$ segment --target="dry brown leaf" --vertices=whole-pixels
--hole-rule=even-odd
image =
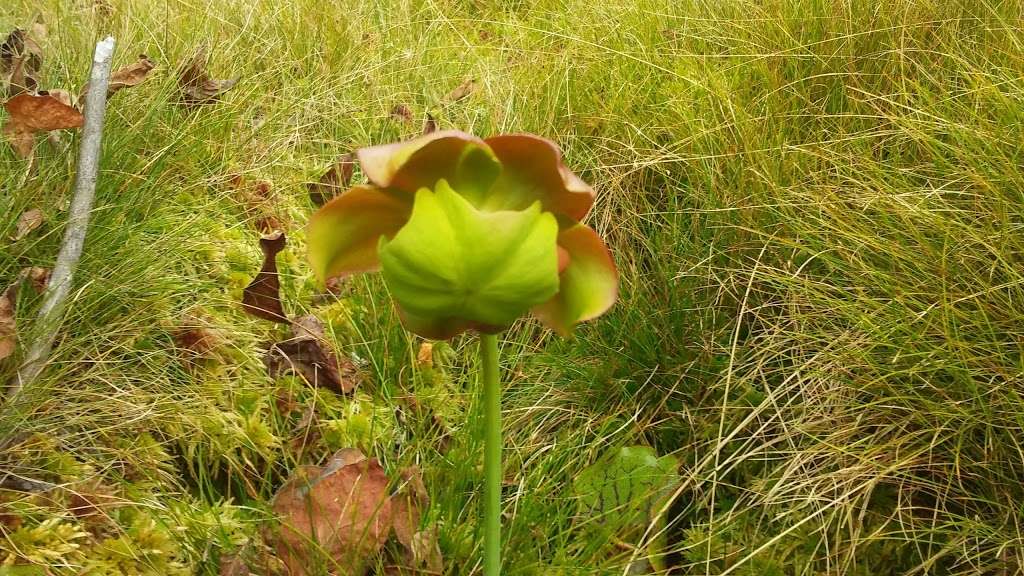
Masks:
[[[433,367],[433,343],[429,341],[423,341],[421,344],[417,354],[417,364],[421,367]]]
[[[105,515],[107,509],[117,506],[122,501],[117,497],[114,489],[97,480],[92,480],[68,489],[68,511],[80,519],[98,515]]]
[[[250,576],[251,572],[245,561],[238,554],[224,554],[220,556],[218,576]]]
[[[231,183],[235,190],[235,198],[243,209],[247,221],[251,223],[262,235],[269,235],[278,231],[284,231],[286,227],[277,215],[276,202],[272,184],[265,180],[257,180],[250,185],[243,175],[236,175],[231,178]]]
[[[31,285],[36,293],[42,293],[47,287],[52,271],[46,268],[34,266],[22,269],[18,276],[18,280],[27,279],[30,281]]]
[[[42,91],[37,94],[19,94],[5,103],[5,107],[10,115],[10,122],[15,122],[35,131],[48,131],[61,129],[80,128],[84,122],[84,118],[81,112],[72,106],[70,96],[66,91],[55,90],[48,92]]]
[[[12,146],[20,157],[27,158],[31,156],[34,146],[36,132],[81,127],[84,121],[82,114],[71,105],[70,96],[67,92],[57,90],[49,92],[41,92],[37,94],[22,93],[12,98],[4,104],[10,115],[2,130],[4,136]]]
[[[11,97],[24,92],[33,92],[38,86],[38,80],[37,76],[42,65],[42,52],[39,46],[33,38],[22,29],[14,29],[0,46],[0,76],[6,85],[3,92],[6,96]],[[33,30],[38,33],[37,27],[39,24],[33,26]]]
[[[288,372],[298,374],[311,386],[316,388],[323,387],[340,394],[350,393],[361,381],[360,371],[352,361],[347,359],[340,360],[325,337],[322,323],[315,316],[307,315],[296,321],[292,327],[293,337],[273,345],[263,360],[272,378]]]
[[[286,238],[283,232],[276,232],[260,238],[260,245],[264,255],[264,261],[260,270],[252,282],[244,289],[242,305],[244,310],[254,316],[275,322],[288,323],[288,318],[284,312],[280,298],[280,286],[276,263],[276,256],[285,247]]]
[[[393,523],[391,503],[388,493],[388,479],[377,459],[368,459],[356,450],[341,450],[324,468],[301,467],[274,497],[272,508],[281,520],[281,526],[277,533],[267,535],[292,576],[307,576],[309,568],[326,564],[332,566],[332,574],[351,576],[364,574],[371,559],[383,548]]]
[[[447,102],[452,103],[459,101],[469,96],[476,88],[476,82],[472,79],[467,79],[448,94],[445,99]]]
[[[443,562],[437,540],[437,528],[433,526],[421,530],[423,513],[429,506],[429,497],[418,466],[410,466],[400,472],[403,482],[397,493],[392,497],[393,513],[393,527],[396,538],[404,550],[404,567],[414,571],[423,570],[439,573],[443,570]]]
[[[0,296],[0,361],[12,355],[16,347],[17,341],[17,330],[15,314],[15,305],[17,290],[17,282],[7,288]]]
[[[136,86],[144,81],[155,67],[155,63],[144,54],[138,55],[138,61],[130,65],[115,71],[110,75],[108,86],[107,95],[109,97],[122,89]],[[83,103],[90,86],[87,82],[80,92],[80,99]]]
[[[237,79],[214,80],[210,78],[206,70],[208,59],[207,49],[203,47],[183,66],[179,76],[180,100],[182,104],[189,106],[212,103],[218,101],[220,96],[232,88],[237,84]]]
[[[39,227],[45,219],[43,212],[35,207],[22,213],[17,222],[16,234],[12,237],[15,241],[20,240]]]
[[[208,359],[214,357],[215,353],[223,344],[224,340],[220,332],[211,327],[208,319],[203,314],[186,314],[182,319],[178,327],[172,331],[172,337],[176,346],[188,361],[192,361],[204,358]]]
[[[322,175],[318,182],[308,184],[309,197],[316,206],[321,206],[334,197],[348,188],[351,182],[356,164],[355,156],[351,153],[346,153]]]
[[[392,118],[405,122],[412,122],[414,116],[411,108],[405,104],[398,104],[393,107],[390,113]]]
[[[435,132],[439,128],[436,119],[430,113],[426,113],[426,118],[423,129],[422,134],[425,135]]]

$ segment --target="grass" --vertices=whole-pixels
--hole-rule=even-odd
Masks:
[[[442,124],[482,134],[523,130],[550,136],[565,148],[570,165],[600,191],[590,222],[611,242],[622,274],[623,296],[613,312],[564,342],[525,322],[503,341],[506,460],[505,570],[514,574],[625,574],[649,553],[660,524],[618,526],[614,514],[594,519],[578,516],[570,487],[578,471],[621,445],[646,444],[680,459],[682,478],[666,511],[666,561],[675,575],[1016,574],[1024,570],[1023,329],[1024,35],[1018,26],[1024,5],[1014,0],[747,1],[549,0],[486,2],[443,0],[363,2],[112,1],[109,17],[88,1],[15,1],[0,13],[0,30],[25,24],[37,10],[49,25],[43,86],[76,90],[86,76],[90,47],[102,32],[118,38],[118,65],[144,52],[162,64],[157,77],[111,99],[97,207],[65,326],[41,384],[0,418],[5,470],[65,487],[44,493],[1,492],[0,563],[35,564],[65,574],[217,574],[219,558],[254,536],[267,516],[267,501],[291,470],[353,443],[378,457],[390,473],[413,463],[423,468],[448,574],[480,574],[477,524],[481,447],[475,439],[475,343],[465,338],[435,349],[435,369],[416,364],[417,343],[401,330],[378,278],[357,278],[340,300],[314,305],[315,284],[305,263],[301,226],[312,210],[303,186],[349,148],[416,135],[427,111]],[[240,292],[258,266],[257,234],[229,182],[234,174],[273,182],[278,216],[289,223],[289,247],[280,259],[287,307],[294,315],[312,311],[327,320],[340,350],[364,360],[365,382],[352,400],[265,375],[261,345],[283,333],[239,311]],[[10,279],[26,265],[49,266],[57,252],[75,159],[73,137],[56,146],[40,145],[35,172],[0,146],[0,278]],[[201,43],[211,45],[213,75],[242,79],[220,104],[189,112],[173,104],[175,67]],[[188,368],[172,338],[186,314],[198,315],[222,337],[217,359]],[[99,527],[66,511],[74,492],[97,492],[100,485],[121,503]],[[318,412],[323,441],[296,449],[291,436],[299,415],[281,407],[281,395]],[[42,207],[48,223],[22,241],[10,241],[20,212]],[[17,305],[23,344],[30,337],[37,298],[24,289]],[[477,91],[455,104],[443,97],[469,77]],[[389,116],[400,102],[417,114],[410,125]],[[450,436],[430,425],[434,413],[447,421]],[[4,379],[14,372],[16,357],[0,366]]]

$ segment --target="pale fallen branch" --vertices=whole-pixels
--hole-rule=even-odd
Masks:
[[[96,44],[90,76],[89,87],[85,100],[84,121],[72,202],[66,231],[38,317],[39,330],[8,392],[9,399],[13,399],[25,387],[32,383],[42,370],[47,360],[60,327],[73,281],[73,276],[81,255],[94,199],[101,149],[102,135],[106,109],[107,91],[115,42],[113,38],[108,37]]]

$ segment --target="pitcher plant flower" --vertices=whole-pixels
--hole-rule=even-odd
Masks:
[[[560,150],[550,141],[533,135],[513,134],[481,139],[459,131],[443,131],[400,143],[363,148],[356,153],[369,184],[354,186],[323,206],[310,220],[307,231],[309,261],[321,280],[380,269],[406,328],[426,338],[446,339],[471,329],[481,333],[482,400],[484,435],[483,560],[484,576],[500,576],[501,462],[501,412],[497,334],[529,311],[560,334],[569,335],[576,324],[603,314],[617,299],[618,274],[607,247],[593,229],[581,223],[594,201],[594,191],[563,164]]]
[[[564,165],[559,148],[547,139],[527,134],[500,135],[483,139],[458,131],[439,131],[405,142],[363,148],[356,153],[368,184],[354,186],[322,207],[308,224],[309,261],[321,280],[380,270],[407,329],[429,339],[447,339],[469,329],[491,334],[500,332],[528,311],[559,333],[567,336],[578,323],[599,316],[616,301],[619,275],[606,245],[594,230],[580,222],[592,206],[595,191]]]

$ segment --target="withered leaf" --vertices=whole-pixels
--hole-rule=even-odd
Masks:
[[[235,175],[231,181],[235,189],[235,197],[244,210],[246,218],[261,234],[268,235],[274,232],[285,230],[284,226],[276,214],[276,199],[273,193],[273,188],[271,182],[264,180],[258,180],[250,184],[243,175]]]
[[[223,345],[223,338],[221,334],[210,326],[210,322],[203,314],[185,314],[177,328],[172,331],[172,337],[175,344],[187,360],[193,360],[213,357],[215,352]]]
[[[17,330],[15,314],[15,303],[17,291],[17,282],[0,294],[0,361],[12,355],[15,349],[17,341]]]
[[[280,286],[276,263],[276,256],[285,246],[286,238],[283,232],[276,232],[260,238],[260,245],[264,255],[264,261],[261,269],[251,283],[244,289],[242,305],[246,312],[257,317],[276,322],[285,323],[290,322],[284,312],[280,298]]]
[[[24,158],[31,156],[36,132],[81,127],[85,121],[81,113],[71,105],[70,96],[66,91],[52,91],[35,94],[23,93],[12,98],[4,104],[10,116],[2,131],[8,141],[19,155]]]
[[[350,186],[356,164],[355,156],[351,153],[346,153],[326,171],[316,183],[309,183],[307,187],[311,201],[317,206],[321,206]]]
[[[10,122],[15,122],[35,131],[48,131],[61,129],[78,128],[84,124],[84,118],[80,111],[71,106],[67,92],[61,91],[52,91],[35,94],[19,94],[5,103],[5,107],[10,115]]]
[[[68,490],[68,510],[75,516],[80,519],[96,515],[105,514],[105,510],[118,505],[121,501],[116,495],[114,489],[97,480],[90,480]]]
[[[144,81],[155,67],[155,63],[144,54],[140,54],[136,62],[130,65],[115,71],[110,75],[108,86],[107,95],[109,97],[122,89],[136,86]],[[80,100],[84,102],[85,98],[91,84],[87,83],[80,92]]]
[[[235,86],[238,80],[234,79],[215,80],[210,78],[206,69],[208,62],[207,48],[203,47],[183,66],[179,75],[180,100],[182,104],[189,106],[212,103],[218,101],[220,96]]]
[[[454,89],[446,96],[445,100],[450,103],[454,103],[467,97],[476,89],[476,82],[472,79],[468,79]]]
[[[45,218],[43,213],[40,209],[32,208],[22,213],[17,222],[16,232],[13,238],[16,241],[22,239],[42,224]]]
[[[412,122],[414,116],[411,108],[405,104],[398,104],[393,107],[390,113],[392,118],[405,122]]]
[[[6,84],[4,92],[8,97],[12,97],[23,92],[33,92],[39,84],[37,76],[42,65],[42,51],[36,42],[22,29],[14,29],[0,46],[0,75]]]
[[[429,341],[423,341],[420,346],[417,355],[417,363],[420,367],[424,367],[428,368],[433,366],[433,343]]]
[[[346,449],[341,451],[323,468],[308,466],[299,469],[274,497],[271,507],[280,519],[281,527],[276,533],[267,535],[292,576],[306,576],[312,567],[328,565],[334,569],[333,573],[353,576],[363,574],[372,557],[382,549],[392,526],[392,507],[388,492],[388,479],[377,459],[368,459],[357,450]]]
[[[250,576],[251,572],[248,566],[241,556],[236,554],[224,554],[220,556],[219,567],[219,576]]]
[[[443,561],[437,541],[437,526],[421,529],[423,513],[429,506],[429,496],[423,483],[421,473],[417,466],[410,466],[399,472],[403,481],[398,490],[392,497],[394,522],[393,527],[396,539],[402,545],[404,552],[403,565],[414,573],[424,569],[431,573],[441,573],[443,569]]]
[[[35,266],[23,268],[18,276],[19,281],[24,279],[28,279],[32,287],[36,293],[42,293],[47,287],[51,274],[51,270],[46,268]]]
[[[350,393],[359,383],[361,378],[359,370],[351,360],[345,359],[340,361],[325,336],[322,323],[314,316],[308,314],[296,321],[292,326],[293,338],[273,344],[263,360],[271,376],[276,377],[284,373],[291,372],[301,376],[310,386],[327,388],[339,394]]]
[[[424,135],[426,135],[437,131],[438,127],[436,119],[429,113],[427,113],[422,133]]]

